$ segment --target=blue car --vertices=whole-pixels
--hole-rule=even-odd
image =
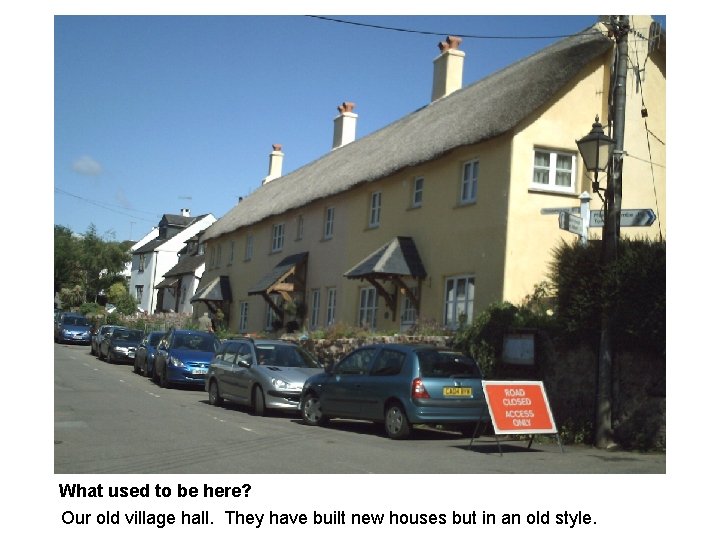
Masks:
[[[134,363],[134,372],[137,374],[142,374],[147,377],[152,377],[154,370],[155,357],[156,353],[156,348],[165,333],[164,331],[152,331],[143,340],[137,350]]]
[[[54,335],[55,342],[60,343],[75,343],[89,345],[91,341],[91,324],[85,316],[79,313],[66,312],[60,315],[55,326]]]
[[[216,352],[220,347],[220,342],[212,333],[192,330],[172,329],[159,341],[156,352],[154,371],[152,377],[161,387],[168,388],[174,385],[188,385],[204,387],[206,374],[210,363]]]
[[[346,418],[367,420],[383,424],[389,438],[398,439],[409,437],[414,424],[426,424],[457,428],[465,434],[470,433],[478,421],[489,421],[489,413],[482,387],[482,375],[476,362],[460,353],[427,345],[378,344],[359,348],[346,356],[330,370],[307,379],[302,392],[301,411],[304,422],[310,425],[324,425],[332,418]]]

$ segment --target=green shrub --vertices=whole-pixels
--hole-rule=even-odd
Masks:
[[[611,310],[611,330],[616,346],[626,348],[650,348],[663,355],[665,350],[666,282],[665,278],[666,262],[665,256],[666,246],[664,241],[636,240],[623,239],[618,246],[618,259],[606,267],[602,266],[602,245],[597,241],[585,246],[563,243],[554,250],[554,259],[551,265],[551,279],[557,295],[557,320],[567,339],[596,345],[599,341],[600,315],[605,307]]]

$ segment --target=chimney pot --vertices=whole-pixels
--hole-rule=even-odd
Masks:
[[[462,41],[460,37],[448,36],[445,41],[438,44],[440,50],[440,54],[434,61],[433,83],[431,99],[433,101],[446,96],[458,90],[462,87],[462,79],[463,65],[465,53],[457,49]]]
[[[340,114],[334,120],[334,129],[332,150],[336,149],[354,141],[356,134],[357,114],[353,112],[356,103],[346,101],[336,108]]]
[[[272,144],[273,151],[271,153],[269,157],[269,165],[268,174],[262,182],[264,184],[282,176],[282,163],[284,155],[282,152],[282,144]]]

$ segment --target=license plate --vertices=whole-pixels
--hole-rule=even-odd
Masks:
[[[450,397],[472,397],[472,388],[468,387],[443,387],[443,396]]]
[[[192,370],[192,374],[195,375],[199,375],[206,374],[208,370],[207,368],[196,368]]]

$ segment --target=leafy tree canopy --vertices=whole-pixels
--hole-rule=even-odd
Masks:
[[[65,226],[55,225],[54,238],[54,287],[56,292],[65,289],[75,290],[79,287],[83,300],[94,301],[97,294],[101,291],[108,290],[112,284],[118,281],[124,281],[122,274],[126,264],[132,259],[125,244],[111,239],[106,239],[98,234],[95,226],[91,224],[83,235],[77,235]]]

